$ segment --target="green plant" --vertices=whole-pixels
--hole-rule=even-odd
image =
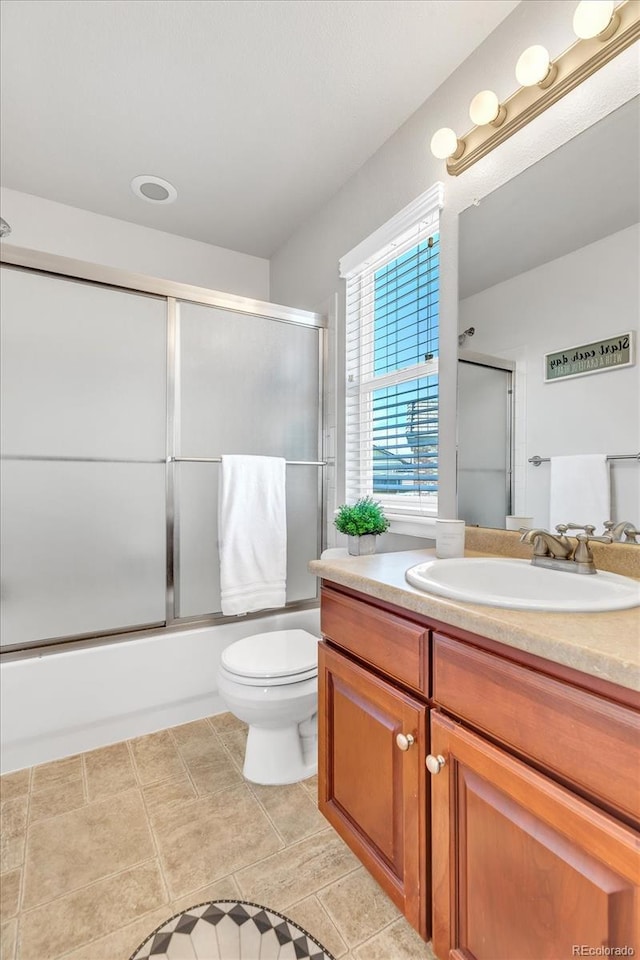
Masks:
[[[382,507],[370,497],[359,498],[353,505],[341,505],[334,520],[334,524],[339,532],[352,536],[360,536],[370,534],[382,534],[389,528],[390,522],[384,515]]]

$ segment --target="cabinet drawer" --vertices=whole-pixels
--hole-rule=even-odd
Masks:
[[[410,621],[325,587],[322,592],[321,605],[321,633],[333,642],[384,673],[411,688],[427,695],[429,690],[428,665],[428,631],[423,627]]]
[[[510,662],[434,632],[433,680],[435,701],[445,709],[527,756],[541,765],[640,821],[640,716],[633,710]]]

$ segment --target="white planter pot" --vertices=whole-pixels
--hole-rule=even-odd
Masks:
[[[376,534],[368,534],[360,536],[348,536],[348,551],[350,555],[358,556],[375,554],[376,550]]]

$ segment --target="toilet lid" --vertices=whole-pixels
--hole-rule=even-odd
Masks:
[[[232,643],[222,652],[221,662],[225,669],[241,677],[263,678],[282,677],[294,677],[317,670],[317,652],[318,638],[301,629],[293,629],[256,634]]]

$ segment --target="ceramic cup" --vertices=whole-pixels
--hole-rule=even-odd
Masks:
[[[436,519],[436,558],[454,558],[464,556],[465,530],[465,521],[452,519]]]
[[[522,528],[532,529],[533,525],[533,517],[529,516],[524,516],[510,515],[505,517],[505,525],[507,530],[519,530]]]

